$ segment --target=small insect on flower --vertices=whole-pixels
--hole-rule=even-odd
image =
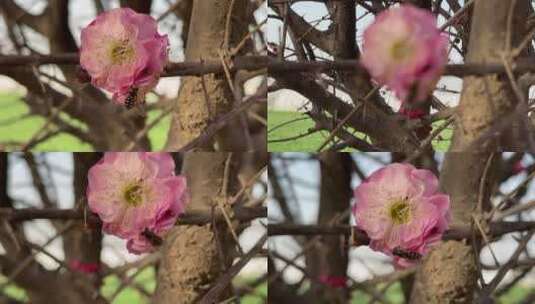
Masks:
[[[143,237],[144,237],[154,246],[158,246],[162,245],[163,242],[161,238],[153,232],[147,229],[146,229],[141,233]]]
[[[104,232],[128,240],[127,247],[130,253],[139,254],[152,251],[155,245],[161,244],[162,237],[173,228],[179,215],[183,213],[188,199],[186,177],[175,174],[175,164],[171,155],[167,153],[155,153],[137,152],[133,153],[121,152],[107,152],[102,159],[89,170],[87,196],[89,209],[99,217],[102,222],[102,228]]]
[[[138,96],[138,93],[139,89],[134,87],[129,91],[129,92],[126,98],[125,99],[125,105],[127,109],[131,109],[132,108],[136,105],[136,101]]]
[[[409,260],[413,261],[420,260],[422,257],[423,256],[419,253],[411,251],[404,250],[402,249],[398,246],[399,247],[394,248],[392,252],[393,255]]]
[[[354,192],[356,202],[353,209],[357,227],[365,232],[370,239],[370,248],[394,257],[394,265],[401,268],[408,267],[423,256],[428,253],[432,246],[441,240],[443,233],[447,230],[450,218],[449,211],[449,196],[440,192],[438,178],[430,171],[416,168],[409,164],[394,163],[377,170],[356,188]]]
[[[82,30],[81,35],[80,64],[90,77],[92,84],[113,94],[112,99],[119,104],[125,104],[130,91],[132,87],[139,88],[137,95],[137,100],[143,100],[145,94],[155,88],[168,60],[168,52],[169,40],[167,35],[161,35],[158,31],[158,22],[148,14],[140,14],[129,8],[117,8],[102,13],[86,27]],[[129,102],[132,104],[132,97]]]

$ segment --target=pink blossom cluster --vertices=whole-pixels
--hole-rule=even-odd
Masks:
[[[425,100],[434,88],[447,62],[447,51],[448,41],[446,36],[442,35],[437,26],[436,19],[429,11],[409,5],[402,5],[382,12],[378,15],[373,23],[365,30],[361,61],[375,81],[390,88],[402,102],[417,102]]]
[[[370,248],[393,257],[395,265],[399,267],[405,267],[415,264],[413,260],[396,253],[400,251],[424,256],[430,249],[432,245],[441,240],[442,234],[447,230],[450,219],[449,207],[450,203],[448,195],[439,192],[437,177],[430,171],[416,168],[409,164],[394,163],[380,169],[372,174],[354,190],[355,204],[352,210],[356,220],[357,227],[365,231],[370,239]]]
[[[93,85],[113,93],[113,98],[116,102],[130,106],[143,101],[145,94],[155,87],[168,59],[168,47],[169,43],[167,35],[160,35],[157,30],[157,23],[151,16],[137,13],[129,8],[118,8],[103,13],[82,30],[81,37],[80,62],[82,67],[87,71],[91,78]]]
[[[158,236],[162,236],[173,227],[179,215],[184,212],[188,197],[185,177],[174,174],[175,164],[173,158],[167,153],[155,153],[137,152],[133,153],[110,152],[105,154],[103,158],[89,170],[87,196],[89,208],[100,217],[105,232],[128,240],[127,248],[131,253],[138,254],[153,251],[152,242],[144,235],[147,230]]]

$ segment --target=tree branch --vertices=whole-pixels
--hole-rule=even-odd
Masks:
[[[254,71],[267,68],[270,72],[284,73],[301,72],[317,72],[340,71],[361,73],[365,71],[359,60],[350,59],[330,61],[310,61],[306,62],[288,61],[280,61],[267,56],[240,56],[233,59],[229,68],[229,72],[234,72],[240,70]],[[75,53],[63,53],[65,54],[45,55],[4,55],[0,56],[0,66],[41,65],[47,64],[70,65],[79,65],[79,56]],[[166,67],[162,77],[181,76],[197,76],[214,73],[219,74],[224,73],[224,67],[221,61],[217,60],[193,60],[185,62],[169,63]],[[467,63],[463,64],[447,64],[442,76],[454,76],[458,77],[473,76],[491,74],[506,74],[505,67],[500,63]],[[531,57],[523,57],[517,59],[512,65],[512,69],[513,73],[518,74],[535,71],[535,58]]]
[[[0,208],[0,216],[5,219],[12,222],[16,222],[40,219],[71,220],[84,220],[90,223],[98,223],[100,218],[89,212],[85,214],[83,210],[69,209],[46,209],[28,208],[22,209]],[[212,222],[213,218],[218,222],[223,222],[224,218],[222,213],[218,211],[214,211],[213,217],[210,212],[191,211],[180,216],[176,225],[204,225]],[[245,222],[258,218],[267,217],[267,207],[234,207],[234,219]]]
[[[367,235],[364,231],[353,226],[345,225],[335,225],[331,226],[311,225],[285,224],[269,224],[268,229],[268,236],[295,235],[343,235],[350,236],[352,234],[358,245],[367,245],[370,241]],[[508,233],[527,231],[535,228],[535,221],[520,221],[518,222],[497,222],[489,223],[489,236],[498,237]],[[453,226],[443,234],[443,240],[459,240],[471,238],[473,234],[471,226]]]

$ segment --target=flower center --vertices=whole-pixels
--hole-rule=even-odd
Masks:
[[[405,41],[396,41],[392,46],[390,50],[392,57],[396,60],[403,60],[407,58],[408,58],[412,51],[412,49],[409,44]]]
[[[409,222],[411,214],[411,207],[407,199],[403,199],[396,201],[390,205],[388,212],[389,215],[395,225],[405,224]]]
[[[121,40],[113,43],[110,52],[111,61],[115,64],[120,64],[131,60],[134,56],[134,49],[128,41],[129,40]]]
[[[139,184],[132,184],[127,187],[124,191],[124,198],[128,205],[136,207],[142,203],[143,192],[143,187]]]

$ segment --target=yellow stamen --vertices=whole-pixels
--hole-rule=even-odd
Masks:
[[[128,40],[118,40],[120,41],[116,41],[111,44],[110,52],[110,56],[111,60],[114,64],[121,64],[132,60],[134,56],[134,49]]]
[[[411,207],[407,199],[402,199],[396,201],[392,204],[389,206],[388,213],[394,224],[397,225],[405,224],[409,222],[411,217]]]
[[[391,52],[392,57],[397,60],[403,60],[407,58],[411,54],[412,50],[412,49],[409,44],[405,41],[398,41],[393,44],[390,50]]]
[[[141,204],[142,203],[143,195],[143,188],[140,184],[136,183],[137,184],[132,184],[126,187],[124,191],[124,198],[127,203],[131,206],[137,206]]]

